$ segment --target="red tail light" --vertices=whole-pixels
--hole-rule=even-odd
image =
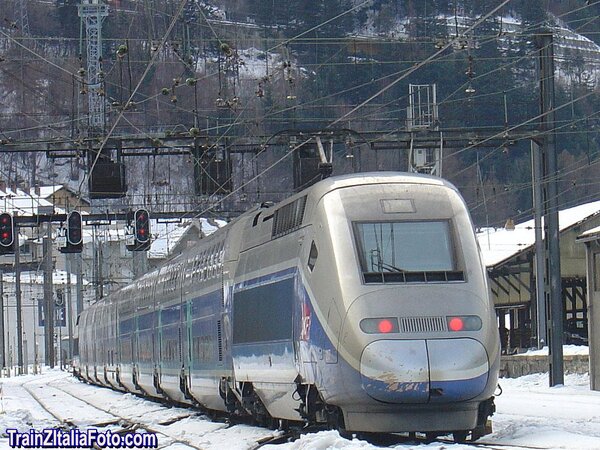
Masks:
[[[482,322],[480,317],[473,315],[467,316],[450,316],[446,317],[447,321],[448,330],[453,332],[464,331],[476,331],[480,330],[482,326]]]
[[[448,322],[448,326],[451,331],[460,331],[464,329],[464,323],[461,317],[452,317]]]
[[[398,318],[368,318],[364,319],[360,322],[360,327],[362,331],[369,334],[373,334],[380,333],[382,334],[395,333],[399,332]]]
[[[378,324],[378,328],[381,333],[389,333],[393,331],[393,324],[390,320],[386,319],[381,319]]]

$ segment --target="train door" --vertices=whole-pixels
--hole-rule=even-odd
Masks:
[[[251,280],[234,289],[233,298],[233,329],[232,356],[236,379],[256,382],[279,383],[292,383],[297,375],[295,350],[293,344],[293,313],[295,290],[295,270],[291,269],[273,274],[267,283],[260,279]]]
[[[156,348],[157,360],[156,364],[157,378],[157,382],[160,387],[160,382],[162,378],[163,369],[163,351],[162,322],[163,324],[162,315],[162,309],[157,304],[156,311],[157,318],[156,331]]]
[[[118,363],[117,340],[116,338],[117,334],[117,322],[116,317],[117,309],[115,305],[111,305],[109,309],[108,338],[108,349],[109,381],[113,387],[118,387],[118,382],[116,368]]]
[[[183,313],[184,317],[182,329],[183,329],[184,339],[185,344],[184,347],[184,365],[187,369],[186,376],[186,386],[188,390],[191,389],[192,383],[192,379],[191,374],[194,370],[194,362],[192,358],[192,300],[190,297],[183,306],[184,310]]]
[[[133,381],[137,388],[139,384],[139,358],[138,339],[139,327],[138,320],[138,316],[136,313],[133,317],[132,322],[133,329],[131,335],[132,371]],[[137,309],[136,306],[138,306],[134,302],[134,308]]]
[[[184,348],[185,367],[187,367],[187,377],[186,381],[188,390],[192,388],[193,378],[192,374],[195,368],[192,356],[192,305],[194,293],[193,290],[193,280],[198,270],[198,265],[199,259],[198,255],[194,255],[186,261],[186,268],[183,274],[182,285],[182,299],[184,303],[184,317],[183,326],[185,343]]]
[[[160,370],[161,390],[172,399],[178,401],[184,400],[181,390],[182,354],[182,307],[180,303],[161,307],[159,315],[159,336]]]
[[[226,308],[226,304],[228,300],[229,286],[226,282],[229,272],[225,270],[225,264],[222,262],[220,272],[220,279],[221,283],[220,294],[220,302],[217,314],[216,315],[219,319],[216,324],[217,328],[216,332],[217,334],[217,362],[218,366],[223,367],[224,363],[224,354],[228,354],[229,342],[227,333],[224,332],[224,325],[229,316]]]
[[[132,317],[126,318],[125,314],[119,316],[119,333],[118,337],[119,345],[119,356],[120,360],[119,371],[120,384],[128,390],[132,391],[136,389],[133,380],[133,367],[132,363],[133,357],[133,347],[132,345],[134,337],[134,318]]]
[[[179,332],[180,360],[181,365],[180,384],[180,388],[185,397],[189,398],[190,374],[191,366],[189,352],[190,354],[189,328],[189,308],[184,293],[184,287],[188,270],[187,264],[179,263],[177,272],[178,272],[176,293],[179,298],[180,310]]]
[[[161,394],[160,381],[160,357],[158,339],[159,328],[160,326],[159,319],[160,315],[157,302],[157,277],[154,277],[151,286],[148,288],[152,297],[152,303],[153,323],[151,336],[152,342],[152,351],[153,373],[153,384],[158,394]]]
[[[98,368],[100,361],[98,350],[98,340],[99,334],[98,332],[99,322],[95,320],[99,317],[99,309],[95,308],[93,315],[93,319],[94,319],[93,323],[92,332],[93,342],[92,346],[93,362],[93,374],[95,381],[99,382],[100,381],[99,377]]]
[[[106,334],[107,336],[108,309],[106,303],[97,309],[99,313],[96,341],[98,346],[99,359],[97,368],[99,382],[103,384],[108,384],[106,371],[107,369],[107,362],[108,360],[106,355],[107,343]]]
[[[155,376],[154,383],[157,390],[162,393],[161,385],[162,379],[163,362],[162,355],[162,331],[161,333],[162,325],[161,312],[162,308],[161,303],[161,296],[162,292],[159,288],[164,275],[163,272],[164,269],[160,269],[153,287],[154,309],[155,316],[154,339],[154,355]]]

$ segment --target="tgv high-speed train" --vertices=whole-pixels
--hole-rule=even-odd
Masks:
[[[450,183],[430,176],[383,172],[328,178],[274,206],[253,209],[156,270],[84,310],[79,319],[80,360],[78,375],[90,382],[233,414],[248,414],[264,425],[292,421],[326,425],[353,432],[423,432],[432,435],[451,431],[457,440],[480,437],[494,409],[493,395],[498,379],[500,347],[494,309],[489,296],[487,280],[469,214],[459,193]]]

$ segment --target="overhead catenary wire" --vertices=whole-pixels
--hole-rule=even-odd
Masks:
[[[131,102],[142,83],[158,56],[160,49],[164,47],[170,33],[174,27],[187,1],[188,0],[181,0],[176,15],[173,19],[161,41],[156,52],[154,53],[138,83],[129,97],[127,103]],[[103,139],[97,151],[97,154],[91,165],[88,173],[79,185],[79,192],[81,192],[83,183],[92,172],[98,161],[103,150],[115,129],[119,121],[124,116],[124,110],[120,112],[106,135]]]
[[[302,106],[297,106],[294,108],[300,108]]]

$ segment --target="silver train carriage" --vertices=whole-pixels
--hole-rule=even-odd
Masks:
[[[486,274],[466,206],[456,188],[439,178],[402,173],[384,172],[334,177],[322,181],[275,206],[255,208],[203,240],[199,244],[83,311],[79,319],[80,358],[78,375],[92,383],[236,414],[251,414],[261,423],[296,421],[326,424],[353,432],[454,432],[457,439],[479,438],[494,410],[493,395],[498,379],[500,347],[494,309],[489,294]]]

